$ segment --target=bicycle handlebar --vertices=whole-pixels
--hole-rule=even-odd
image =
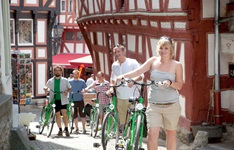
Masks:
[[[47,91],[52,92],[55,94],[65,93],[65,91],[55,92],[54,90],[50,89]]]
[[[127,79],[123,78],[122,81],[125,82],[129,83],[132,82],[136,85],[147,86],[153,85],[158,86],[162,85],[162,82],[161,81],[157,82],[153,81],[155,80],[150,80],[150,82],[144,83],[140,83],[134,80],[129,78]]]

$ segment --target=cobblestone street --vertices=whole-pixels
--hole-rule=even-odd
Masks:
[[[65,136],[61,137],[56,136],[58,129],[57,125],[55,123],[51,137],[47,138],[46,133],[46,127],[41,135],[40,133],[39,135],[38,128],[35,127],[38,125],[39,116],[41,109],[41,107],[40,107],[32,105],[30,106],[22,106],[21,108],[21,112],[31,112],[37,115],[36,119],[32,122],[30,123],[30,127],[29,127],[32,133],[36,135],[36,140],[31,140],[30,143],[31,143],[31,147],[35,150],[102,150],[102,146],[97,147],[93,147],[94,142],[95,143],[99,143],[101,146],[101,140],[100,136],[94,138],[90,136],[90,131],[89,126],[86,126],[87,132],[86,134],[82,134],[82,129],[80,134],[71,134],[69,138]],[[166,150],[165,146],[160,146],[160,150]],[[146,143],[144,143],[143,146],[146,150]],[[81,123],[79,123],[79,127],[82,128]],[[162,145],[164,144],[164,141],[161,141]],[[113,145],[113,150],[114,150],[114,146]],[[100,133],[97,134],[100,135]]]

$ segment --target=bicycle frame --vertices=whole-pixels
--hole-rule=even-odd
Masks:
[[[112,140],[114,136],[115,137],[116,145],[117,143],[119,138],[118,136],[119,128],[118,130],[119,122],[119,118],[117,110],[117,101],[116,92],[116,88],[124,84],[123,83],[122,81],[121,84],[114,86],[109,86],[109,87],[114,89],[113,93],[111,93],[112,99],[108,107],[106,107],[106,113],[103,121],[102,130],[102,145],[104,150],[106,150],[107,143],[108,143],[111,138]],[[112,132],[114,131],[115,133]]]
[[[137,149],[133,147],[135,147],[135,143],[138,137],[136,136],[138,136],[136,132],[137,132],[137,126],[138,116],[140,117],[139,142],[139,147],[141,148],[142,146],[145,123],[144,124],[145,117],[144,113],[146,109],[144,107],[144,100],[143,96],[144,90],[144,86],[148,86],[153,84],[157,85],[158,83],[155,84],[154,80],[149,83],[139,83],[133,80],[129,79],[124,81],[128,82],[132,82],[137,85],[139,85],[141,86],[140,97],[136,98],[131,98],[130,97],[129,102],[134,103],[134,108],[132,109],[129,108],[128,114],[130,114],[129,121],[128,119],[127,126],[124,131],[122,139],[121,138],[122,142],[120,145],[121,147],[125,147],[126,150],[133,150]],[[129,131],[130,129],[130,132]],[[130,137],[129,135],[130,134]]]

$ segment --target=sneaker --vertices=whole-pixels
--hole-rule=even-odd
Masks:
[[[79,134],[79,129],[77,129],[72,133],[76,134]]]
[[[83,129],[83,134],[86,134],[87,130],[86,132],[86,129]]]
[[[70,137],[69,131],[67,131],[65,132],[66,136],[66,137]]]
[[[63,132],[61,131],[59,131],[57,135],[59,136],[63,136]]]

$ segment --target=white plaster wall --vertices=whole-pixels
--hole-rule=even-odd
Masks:
[[[98,5],[97,3],[99,2],[96,0],[94,0],[94,4],[95,12],[99,12]]]
[[[220,74],[223,75],[227,75],[228,73],[228,66],[229,62],[234,62],[234,44],[233,39],[234,41],[234,35],[232,34],[220,34]],[[214,75],[214,34],[208,34],[208,76],[210,76]],[[227,46],[228,45],[230,46]]]
[[[186,112],[185,114],[186,110],[186,102],[185,97],[184,97],[180,95],[179,98],[179,100],[181,108],[181,116],[184,116],[186,119]]]
[[[214,17],[215,7],[215,0],[202,0],[202,14],[203,18],[212,18]],[[230,2],[230,0],[220,0],[220,15],[221,17],[225,17],[226,15],[226,4]]]
[[[46,83],[45,84],[46,80],[46,72],[45,74],[46,68],[46,64],[38,64],[37,69],[38,67],[38,71],[37,74],[38,72],[37,77],[38,77],[37,81],[38,85],[37,83],[38,88],[37,86],[38,89],[37,90],[38,94],[44,94],[45,93],[43,89],[43,87],[44,87]]]
[[[11,0],[11,4],[17,4],[18,2],[18,0]]]
[[[60,15],[60,23],[65,23],[65,15]]]
[[[108,64],[109,66],[108,62],[108,59],[107,54],[104,54],[105,58],[105,72],[108,76],[109,75],[109,71]]]
[[[108,1],[105,1],[105,11],[110,11],[110,0],[106,0]]]
[[[183,80],[186,81],[185,74],[185,48],[183,47],[185,47],[184,43],[181,43],[181,50],[180,54],[179,61],[182,65],[183,69]]]
[[[138,9],[146,9],[145,2],[145,0],[138,0],[137,3]]]
[[[225,91],[221,91],[221,108],[227,109],[231,111],[232,112],[234,112],[234,103],[233,99],[234,95],[234,90],[227,90]]]
[[[158,56],[158,54],[156,50],[157,42],[158,44],[158,39],[154,38],[152,38],[150,39],[152,51],[153,56]]]
[[[181,0],[170,0],[168,6],[169,9],[176,9],[174,8],[178,9],[181,9]]]
[[[90,32],[90,39],[92,44],[94,44],[93,33],[94,32]]]
[[[138,48],[139,46],[138,52],[142,54],[142,36],[139,36],[138,39]]]
[[[152,0],[152,9],[154,9],[158,10],[160,8],[159,1],[160,0]]]
[[[70,53],[74,53],[74,44],[72,43],[64,43],[67,47],[70,52]],[[64,52],[64,53],[68,53],[65,49]]]
[[[113,12],[116,11],[116,7],[115,0],[112,0],[112,6]]]
[[[86,44],[85,45],[85,53],[90,54],[90,52]]]
[[[135,9],[135,2],[134,1],[136,0],[129,0],[129,9]]]
[[[98,45],[102,46],[103,44],[103,39],[102,32],[97,32],[97,41]]]
[[[128,46],[128,50],[134,52],[135,52],[136,48],[135,44],[136,42],[136,36],[131,34],[128,34],[127,36]]]
[[[43,31],[45,31],[45,21],[40,21],[39,19],[37,27],[38,38],[38,41],[36,42],[43,43],[45,42],[45,36],[46,38],[45,33],[47,33]]]
[[[114,38],[115,44],[121,44],[119,42],[119,38],[118,33],[114,33]],[[113,47],[114,47],[114,46],[113,45]]]
[[[91,0],[88,1],[89,5],[89,13],[92,14],[94,13],[93,1]]]
[[[104,69],[104,60],[103,53],[99,52],[99,58],[101,70],[102,72],[106,71]]]
[[[26,0],[26,2],[25,0],[26,4],[37,4],[37,0]]]
[[[83,53],[83,43],[79,44],[76,44],[76,53]]]
[[[41,58],[42,58],[46,57],[46,52],[45,48],[39,48],[38,51],[38,57]]]

